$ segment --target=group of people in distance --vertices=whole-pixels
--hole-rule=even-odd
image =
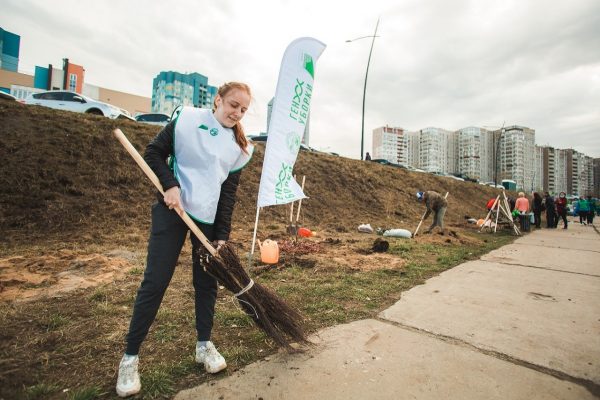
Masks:
[[[524,192],[519,192],[518,197],[514,203],[514,209],[521,214],[527,214],[531,211],[534,216],[534,224],[537,229],[541,228],[541,221],[542,213],[546,213],[546,227],[552,229],[557,228],[561,219],[563,222],[563,229],[568,229],[568,203],[566,193],[562,192],[556,197],[551,196],[549,192],[545,192],[543,197],[537,192],[533,192],[533,199],[530,206],[529,199],[525,196]],[[572,201],[574,215],[578,215],[581,224],[592,224],[599,207],[595,199],[590,196],[585,197],[583,196]]]

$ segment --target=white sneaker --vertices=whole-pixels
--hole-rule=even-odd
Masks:
[[[120,363],[116,388],[117,396],[126,397],[139,393],[141,389],[141,384],[138,372],[138,366],[139,360],[138,356],[128,356],[124,355]]]
[[[208,341],[206,346],[200,346],[197,342],[196,349],[196,359],[195,357],[197,363],[203,363],[205,368],[207,372],[212,373],[216,373],[226,368],[227,366],[226,362],[222,355],[218,352],[214,345],[211,341]]]

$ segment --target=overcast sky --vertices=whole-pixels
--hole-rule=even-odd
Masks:
[[[67,1],[2,0],[0,27],[21,36],[20,69],[31,74],[35,65],[61,65],[63,57],[86,68],[86,83],[151,97],[152,79],[161,71],[197,72],[207,76],[214,87],[233,80],[246,82],[253,88],[253,103],[243,122],[249,134],[266,130],[267,103],[274,94],[281,58],[286,47],[295,37],[312,36],[328,45],[316,66],[310,129],[310,146],[355,158],[360,158],[361,115],[364,78],[371,38],[346,44],[346,40],[373,34],[377,19],[381,18],[372,56],[367,87],[365,121],[365,148],[371,151],[373,129],[386,124],[414,131],[430,126],[453,130],[469,126],[523,125],[536,130],[536,144],[575,149],[593,157],[600,157],[600,0],[493,0],[374,0],[358,2],[331,0],[274,1],[220,0],[139,1],[133,0]]]

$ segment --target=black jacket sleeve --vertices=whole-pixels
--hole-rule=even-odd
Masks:
[[[157,176],[162,186],[164,191],[179,185],[167,163],[167,158],[173,154],[173,144],[175,121],[173,121],[163,128],[159,133],[147,146],[144,155],[144,159]]]
[[[231,222],[233,211],[235,205],[237,188],[238,187],[241,174],[241,170],[236,172],[231,173],[222,185],[214,225],[215,240],[228,240],[231,229]]]

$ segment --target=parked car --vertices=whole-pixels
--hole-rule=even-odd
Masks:
[[[45,91],[47,92],[32,93],[24,99],[24,104],[33,105],[39,105],[51,108],[76,112],[93,114],[105,116],[113,119],[122,118],[133,119],[128,112],[117,107],[103,102],[97,101],[83,95],[69,91]]]
[[[0,99],[16,101],[16,97],[8,93],[1,91],[0,92]]]
[[[160,113],[146,113],[144,114],[140,114],[135,117],[135,121],[156,125],[165,126],[169,123],[171,119],[169,115],[164,114]]]
[[[250,135],[246,137],[248,138],[248,139],[254,142],[266,142],[268,137],[267,135]]]

